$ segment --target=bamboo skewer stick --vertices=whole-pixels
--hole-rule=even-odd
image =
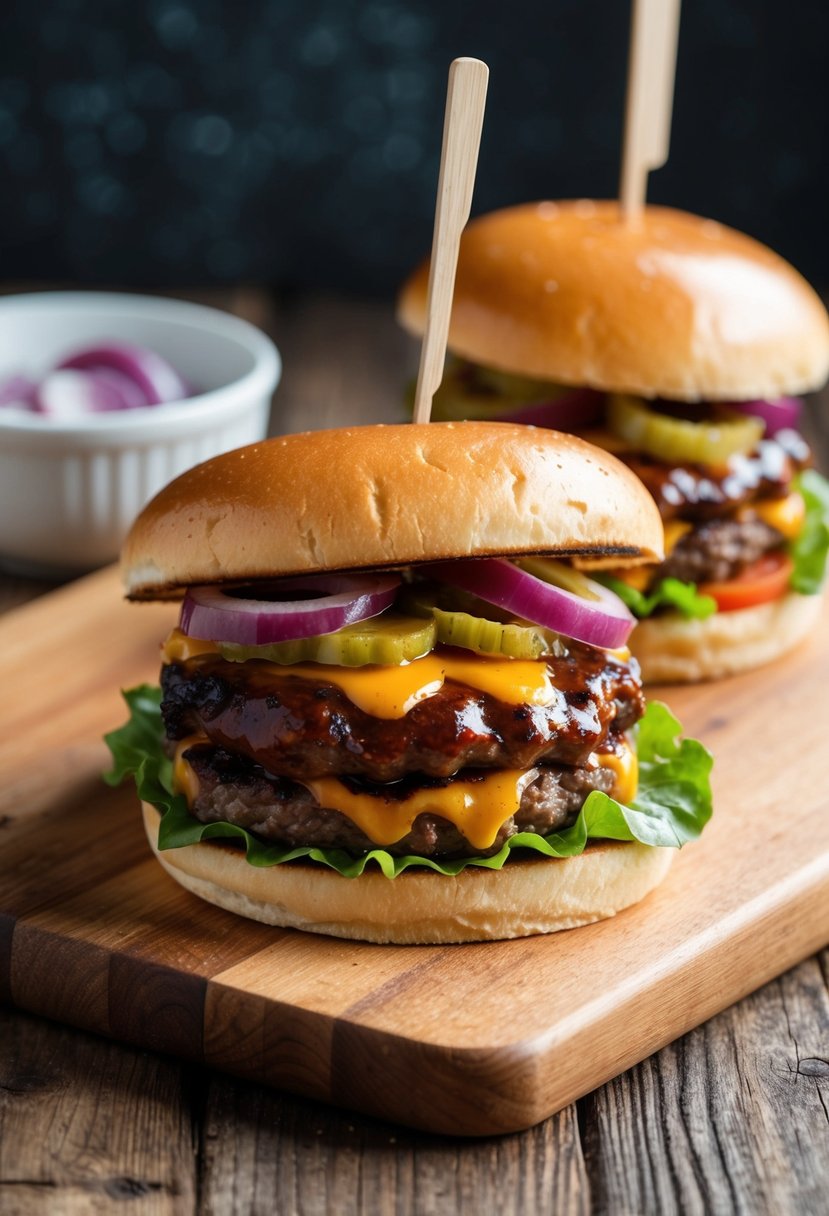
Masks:
[[[415,394],[413,422],[429,422],[433,395],[442,381],[460,239],[470,212],[481,134],[489,71],[487,65],[479,60],[465,57],[454,60],[450,65],[427,299],[427,314]]]
[[[664,165],[668,158],[675,75],[680,7],[680,0],[634,0],[631,31],[624,144],[620,189],[620,200],[624,219],[633,219],[645,206],[648,172]]]

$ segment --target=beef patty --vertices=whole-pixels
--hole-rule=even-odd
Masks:
[[[448,679],[439,692],[414,706],[402,719],[377,718],[356,707],[335,684],[283,674],[275,664],[254,660],[234,664],[214,654],[200,655],[162,669],[162,710],[169,739],[175,741],[196,733],[203,734],[215,745],[259,763],[271,774],[302,780],[331,775],[362,775],[383,783],[396,780],[411,772],[446,778],[464,768],[529,768],[540,762],[582,766],[591,752],[600,749],[611,728],[620,733],[633,725],[645,711],[637,662],[623,662],[593,648],[570,642],[567,656],[547,660],[555,695],[550,706],[512,705]]]
[[[658,567],[656,578],[674,577],[691,583],[718,582],[736,577],[743,569],[766,553],[778,549],[786,542],[781,533],[758,518],[740,521],[732,519],[712,520],[695,527],[680,540],[667,560]]]
[[[203,823],[226,821],[245,828],[265,842],[288,847],[309,846],[343,849],[358,855],[374,847],[370,839],[349,818],[334,809],[322,807],[307,788],[291,780],[273,776],[257,764],[210,745],[195,744],[183,753],[198,777],[199,789],[190,811]],[[393,845],[383,846],[391,854],[438,857],[488,856],[498,851],[508,837],[523,831],[547,835],[572,825],[591,789],[610,791],[615,777],[609,768],[575,768],[560,766],[540,766],[538,775],[525,787],[518,811],[503,823],[490,849],[474,848],[450,821],[427,812],[417,816],[410,831]],[[404,788],[395,790],[345,778],[347,788],[363,793],[374,792],[378,797],[404,795],[412,785],[440,788],[450,783],[450,778],[398,783]],[[464,780],[475,779],[475,771],[459,774]]]

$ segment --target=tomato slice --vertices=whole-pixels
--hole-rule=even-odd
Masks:
[[[746,568],[738,577],[727,581],[703,583],[698,586],[699,594],[712,597],[716,601],[719,612],[728,612],[768,602],[783,596],[788,587],[793,568],[792,560],[784,551],[764,555]]]

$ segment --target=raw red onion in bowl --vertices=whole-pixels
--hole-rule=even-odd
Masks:
[[[739,401],[723,403],[731,410],[761,419],[765,423],[767,437],[773,437],[780,430],[797,428],[803,403],[798,398],[790,397],[773,399],[761,399],[746,401]]]
[[[49,373],[36,389],[35,400],[36,411],[59,421],[66,421],[83,417],[93,413],[117,411],[129,408],[122,387],[92,373],[78,370],[65,369]]]
[[[37,383],[29,377],[21,374],[16,374],[9,377],[0,384],[0,407],[10,407],[30,411],[35,408],[35,396],[37,388]]]
[[[73,421],[90,414],[128,410],[183,400],[192,395],[192,388],[164,358],[148,348],[124,342],[113,342],[85,348],[64,359],[38,383],[25,375],[13,375],[0,385],[0,407],[15,408],[44,415],[59,421]]]
[[[93,347],[85,348],[62,360],[57,367],[91,371],[106,369],[117,372],[131,380],[142,392],[148,405],[160,404],[183,399],[188,396],[188,386],[166,359],[148,348],[124,342],[109,342]]]
[[[262,645],[331,633],[345,626],[376,616],[392,603],[400,583],[399,575],[387,573],[374,575],[321,574],[287,578],[261,589],[273,594],[273,598],[263,599],[250,598],[258,590],[253,585],[212,585],[193,587],[187,591],[181,610],[180,627],[188,636],[208,641],[254,645]],[[306,593],[305,598],[297,598],[297,593]]]
[[[556,631],[567,637],[603,648],[617,648],[625,643],[635,623],[634,617],[615,593],[592,580],[585,580],[594,599],[587,599],[547,582],[519,568],[506,559],[496,558],[446,562],[420,567],[422,574],[469,592],[520,617]]]

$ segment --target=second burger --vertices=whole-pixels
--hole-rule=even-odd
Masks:
[[[461,245],[449,342],[454,359],[434,402],[434,415],[446,418],[498,418],[578,432],[622,459],[644,482],[659,506],[666,530],[666,560],[634,570],[607,568],[600,574],[640,619],[631,643],[647,681],[683,681],[715,678],[758,666],[784,653],[808,634],[817,618],[829,544],[829,484],[814,470],[808,445],[798,430],[799,394],[821,387],[829,372],[829,319],[817,294],[786,261],[748,236],[688,213],[649,206],[635,222],[624,222],[615,203],[583,201],[519,205],[478,218],[467,227]],[[423,330],[428,270],[426,263],[406,282],[398,304],[401,321],[414,334]]]

